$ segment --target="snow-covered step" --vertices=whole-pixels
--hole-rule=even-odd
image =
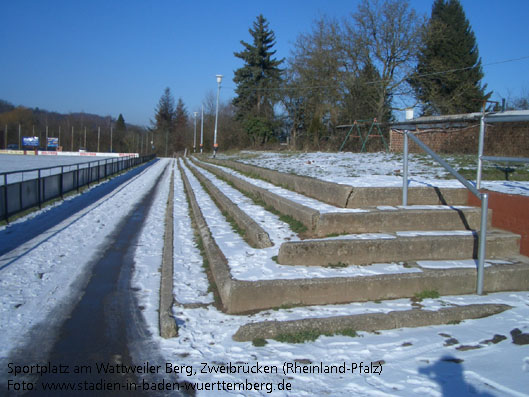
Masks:
[[[213,159],[201,157],[201,160],[205,160],[211,163],[231,168],[246,174],[254,175],[278,186],[283,186],[293,191],[335,206],[346,208],[359,208],[380,205],[400,205],[402,196],[402,187],[359,187],[325,181],[310,177],[286,173],[229,160]],[[468,200],[468,194],[465,188],[440,188],[428,186],[422,187],[409,187],[408,192],[408,204],[424,204],[465,205]]]
[[[223,169],[204,163],[199,163],[200,167],[205,168],[214,174],[231,182],[236,188],[255,196],[271,207],[283,214],[288,215],[306,226],[310,234],[318,237],[339,234],[384,232],[388,231],[429,229],[434,230],[465,230],[480,229],[480,209],[466,206],[426,205],[394,206],[382,205],[377,207],[363,208],[340,208],[306,197],[294,192],[234,172],[227,168]],[[491,215],[489,211],[489,225]]]
[[[278,260],[281,265],[308,266],[338,266],[361,265],[384,262],[407,262],[421,260],[445,260],[476,258],[478,249],[478,233],[471,231],[402,231],[394,234],[368,235],[353,235],[327,239],[315,239],[283,243],[279,251]],[[519,246],[520,236],[512,233],[498,230],[491,230],[487,235],[487,246],[486,257],[491,258],[506,258],[510,256],[519,254]]]
[[[315,236],[322,237],[335,234],[391,232],[409,230],[479,230],[481,221],[481,209],[476,207],[454,207],[438,205],[436,206],[382,206],[361,212],[320,213],[314,232]],[[488,212],[488,226],[491,222],[492,212]]]

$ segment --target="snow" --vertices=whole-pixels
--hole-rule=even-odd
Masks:
[[[350,266],[342,268],[330,268],[310,266],[288,266],[280,265],[272,258],[278,255],[280,245],[276,235],[271,239],[277,243],[273,247],[262,249],[256,249],[249,246],[240,235],[234,233],[231,227],[213,201],[190,171],[184,166],[186,175],[191,184],[202,212],[217,244],[227,258],[232,276],[236,279],[250,281],[280,279],[318,278],[339,277],[366,276],[380,274],[388,274],[416,272],[421,270],[410,268],[406,268],[402,265],[394,264],[381,264],[365,266]],[[341,239],[396,238],[394,236],[384,234],[368,233],[370,234],[340,236]],[[246,180],[259,185],[273,185],[247,177]],[[320,202],[313,200],[321,208],[329,207],[336,208]],[[265,227],[265,231],[273,231],[273,224],[267,223]],[[282,188],[281,194],[287,196],[289,192]],[[268,212],[260,208],[259,213]],[[250,212],[254,218],[257,212]],[[216,187],[225,188],[220,183]],[[291,196],[301,196],[291,192]],[[210,173],[208,177],[215,179]],[[290,241],[296,239],[288,237]],[[266,189],[271,190],[272,186]]]
[[[228,173],[277,195],[288,198],[290,200],[323,213],[329,213],[340,212],[344,213],[365,212],[370,212],[366,209],[354,209],[337,207],[303,195],[294,192],[283,188],[262,180],[248,177],[240,173],[229,168],[216,165],[212,165],[213,167],[218,168]]]
[[[423,268],[434,269],[442,269],[465,268],[472,268],[477,269],[478,265],[478,260],[455,260],[433,261],[424,261],[417,261],[418,265]],[[491,265],[506,264],[511,264],[512,262],[500,260],[487,259],[485,262],[485,267],[490,267]]]
[[[211,306],[212,299],[192,230],[180,175],[171,160],[163,159],[148,168],[132,181],[53,229],[0,258],[0,364],[5,368],[4,362],[10,352],[25,341],[30,327],[48,321],[61,322],[61,316],[50,318],[50,313],[65,312],[76,290],[82,288],[78,281],[90,271],[90,265],[105,247],[105,241],[122,218],[152,185],[168,163],[174,170],[174,220],[175,232],[174,315],[179,327],[179,336],[165,340],[158,336],[159,269],[162,255],[166,203],[169,192],[170,169],[163,175],[139,238],[134,259],[133,283],[154,343],[168,363],[192,366],[197,373],[190,377],[181,374],[180,379],[190,382],[263,382],[275,387],[274,393],[237,390],[233,391],[197,392],[198,396],[244,396],[248,395],[301,396],[327,395],[338,396],[464,396],[474,394],[484,396],[529,396],[529,348],[511,343],[510,331],[516,328],[529,333],[529,292],[508,292],[485,295],[447,296],[419,302],[428,311],[445,307],[478,303],[495,303],[511,305],[512,309],[491,317],[464,321],[458,324],[389,330],[372,333],[361,332],[358,337],[336,336],[321,336],[313,342],[289,344],[271,340],[263,347],[254,346],[251,342],[234,342],[232,336],[241,325],[259,321],[280,321],[307,318],[409,310],[414,307],[409,299],[267,310],[249,315],[228,315]],[[186,170],[210,228],[229,259],[231,268],[237,278],[293,277],[271,259],[282,241],[296,238],[278,218],[259,207],[223,182],[202,171],[220,189],[260,223],[270,234],[276,246],[263,250],[251,249],[231,228],[208,199],[195,178]],[[214,364],[227,363],[275,365],[281,370],[284,363],[339,365],[343,363],[367,363],[383,360],[381,374],[366,373],[328,374],[227,374],[201,373],[202,363]],[[365,175],[348,176],[351,155],[329,155],[323,156],[319,177],[330,174],[368,186],[384,182],[383,178],[371,177],[368,171],[376,173],[380,166],[389,170],[397,166],[382,155],[366,160]],[[420,261],[420,267],[441,268],[475,266],[474,261]],[[270,166],[280,157],[285,166],[301,171],[304,159],[290,164],[283,155],[265,154],[256,164]],[[309,271],[338,273],[351,269],[306,269],[296,266],[297,278]],[[423,173],[430,183],[444,183],[435,172],[424,169]],[[385,272],[388,265],[398,268],[398,264],[381,264],[365,269]],[[276,386],[281,382],[291,383],[291,391],[279,391]],[[496,334],[507,337],[498,343],[489,342]],[[320,158],[315,154],[307,154],[309,159]],[[529,189],[525,183],[515,188]]]
[[[238,160],[245,163],[273,169],[284,172],[313,177],[327,181],[359,187],[373,186],[382,187],[402,187],[403,181],[401,175],[403,167],[403,154],[387,153],[336,153],[316,152],[312,153],[270,152],[259,152],[245,151],[231,156],[218,156],[224,158]],[[454,179],[439,165],[425,155],[409,154],[409,187],[428,186],[459,188],[463,187],[461,183]],[[482,187],[486,189],[510,194],[529,195],[529,182],[507,181],[482,181]],[[453,166],[460,161],[454,156],[450,156],[444,159]],[[529,166],[525,165],[518,172],[527,172]]]
[[[9,351],[21,345],[27,337],[30,328],[54,317],[58,322],[66,310],[75,293],[85,281],[83,280],[100,252],[104,249],[111,234],[124,216],[130,212],[136,202],[140,200],[154,184],[157,176],[163,169],[164,161],[159,161],[125,184],[86,208],[33,239],[0,257],[0,357],[2,362],[7,356]],[[2,243],[8,244],[9,233],[5,233]],[[61,315],[53,314],[58,310],[62,310]]]
[[[61,166],[64,166],[64,172],[78,168],[73,164],[81,164],[80,168],[87,167],[89,162],[100,161],[102,165],[108,157],[97,157],[99,158],[76,156],[45,156],[23,155],[14,155],[0,154],[0,173],[9,172],[22,171],[24,172],[9,174],[7,177],[7,184],[37,178],[39,174],[35,171],[26,171],[41,168],[55,167],[51,169],[41,171],[41,177],[57,174],[61,172]],[[0,177],[0,185],[4,185],[4,178]]]

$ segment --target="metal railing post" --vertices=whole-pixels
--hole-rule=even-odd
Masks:
[[[91,178],[91,170],[90,163],[89,161],[88,166],[87,180],[87,184],[88,188],[90,186]]]
[[[478,156],[478,165],[477,170],[476,185],[477,189],[481,188],[482,173],[483,159],[484,144],[485,128],[486,128],[485,121],[485,117],[484,113],[483,113],[480,120],[480,133],[479,137]]]
[[[4,174],[4,217],[7,223],[9,223],[8,216],[8,202],[7,183],[7,174]]]
[[[64,166],[61,166],[60,184],[60,193],[61,199],[64,199],[63,194],[64,196],[64,190],[63,186],[64,182]]]
[[[408,150],[409,152],[408,143],[408,130],[404,130],[404,148],[403,153],[404,151],[403,158],[403,183],[402,200],[402,204],[403,206],[407,206],[408,200]]]
[[[42,205],[41,190],[41,171],[39,168],[38,173],[38,199],[39,209],[41,209],[42,208],[41,203]]]
[[[487,224],[488,214],[488,194],[484,193],[481,196],[481,220],[479,240],[478,255],[478,266],[477,289],[477,295],[483,295],[484,273],[484,266],[486,251]]]

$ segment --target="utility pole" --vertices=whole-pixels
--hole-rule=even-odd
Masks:
[[[46,125],[46,150],[48,150],[48,125]]]
[[[74,127],[72,124],[72,131],[71,146],[71,150],[73,153],[74,143]]]
[[[8,142],[7,136],[8,132],[8,126],[9,125],[5,124],[4,142],[4,149],[7,149],[7,144],[8,146],[7,142]]]
[[[196,153],[196,120],[198,113],[199,112],[194,112],[194,132],[193,149],[193,153]]]
[[[22,146],[21,145],[21,125],[19,122],[19,145],[18,143],[19,150],[20,150]]]
[[[98,133],[97,148],[97,152],[101,151],[100,150],[100,126],[98,126]]]
[[[61,127],[59,124],[59,140],[58,145],[61,146]]]
[[[223,75],[216,75],[216,78],[218,86],[217,94],[216,111],[215,122],[214,137],[213,158],[215,158],[218,150],[217,135],[217,122],[218,118],[219,100],[221,83]]]
[[[203,133],[204,115],[204,107],[202,104],[201,113],[201,129],[200,146],[200,152],[202,155],[203,149]]]
[[[113,136],[113,128],[111,124],[110,131],[110,150],[111,154],[113,150],[112,144]]]

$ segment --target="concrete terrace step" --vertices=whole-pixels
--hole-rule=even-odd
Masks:
[[[200,159],[218,165],[229,167],[243,173],[260,178],[293,191],[335,206],[343,208],[359,208],[380,205],[389,205],[393,206],[402,204],[402,187],[354,187],[347,185],[329,182],[309,177],[284,173],[235,161],[212,159],[201,155]],[[468,201],[468,195],[466,189],[460,188],[414,187],[409,187],[408,192],[408,204],[413,205],[466,205]]]
[[[342,209],[336,208],[336,212],[321,212],[264,189],[210,164],[193,162],[198,166],[206,169],[216,175],[228,180],[238,189],[257,197],[265,203],[281,213],[288,215],[305,225],[310,230],[308,234],[317,237],[323,237],[336,234],[389,232],[401,230],[421,230],[425,229],[436,230],[460,230],[480,229],[480,209],[475,207],[452,207],[441,205],[411,205],[406,207],[388,206],[373,207],[373,202],[369,208],[357,209]],[[491,220],[491,213],[489,210],[488,219],[489,225]]]
[[[442,295],[473,294],[476,290],[476,268],[446,266],[444,262],[433,266],[414,262],[420,247],[424,250],[437,253],[424,258],[441,257],[448,252],[456,251],[458,259],[465,256],[460,250],[465,250],[467,259],[472,258],[477,248],[477,237],[470,232],[460,231],[450,238],[439,236],[413,236],[411,231],[386,236],[385,240],[372,241],[371,248],[366,253],[381,256],[378,251],[390,258],[390,262],[398,260],[395,253],[399,247],[404,250],[397,254],[413,267],[408,269],[401,266],[403,271],[388,273],[374,272],[370,275],[354,271],[346,275],[336,270],[336,276],[322,277],[306,277],[300,268],[299,278],[281,278],[251,281],[237,279],[233,276],[227,259],[216,243],[205,221],[187,178],[182,174],[197,227],[224,310],[232,314],[249,312],[279,307],[285,305],[312,305],[335,304],[412,297],[423,290],[435,290]],[[489,237],[488,256],[500,256],[511,264],[493,264],[486,268],[484,278],[484,292],[517,290],[526,290],[529,282],[529,259],[518,254],[518,236],[491,230]],[[344,249],[338,246],[345,237],[321,240],[322,247],[307,240],[297,243],[285,242],[281,248],[279,262],[285,262],[283,257],[290,249],[289,258],[300,259],[303,265],[323,265],[345,263],[350,257],[350,242],[346,242]],[[309,216],[318,212],[306,207]],[[407,247],[406,242],[417,244],[417,248]],[[376,265],[361,268],[375,271]],[[248,182],[242,180],[241,186],[247,187]],[[376,244],[389,245],[382,249]],[[288,204],[280,203],[289,211]],[[367,256],[365,263],[373,260]],[[381,210],[389,214],[392,210]],[[318,262],[312,260],[319,255]],[[409,209],[401,209],[404,214]],[[239,183],[233,177],[234,184]]]
[[[320,237],[336,234],[391,232],[410,230],[475,230],[480,228],[481,220],[481,208],[472,207],[428,206],[409,206],[403,207],[369,208],[362,212],[353,212],[321,213],[318,218],[314,230],[314,235]],[[491,226],[492,212],[488,211],[488,225]]]
[[[478,249],[478,234],[471,231],[458,231],[448,232],[429,231],[425,232],[399,232],[395,234],[363,235],[353,235],[349,237],[317,240],[307,240],[283,243],[279,249],[278,261],[281,265],[304,266],[331,266],[362,265],[378,263],[416,261],[420,260],[448,260],[472,258],[476,258]],[[508,257],[519,252],[519,246],[520,236],[515,234],[498,230],[492,230],[487,235],[487,258],[494,258]]]

